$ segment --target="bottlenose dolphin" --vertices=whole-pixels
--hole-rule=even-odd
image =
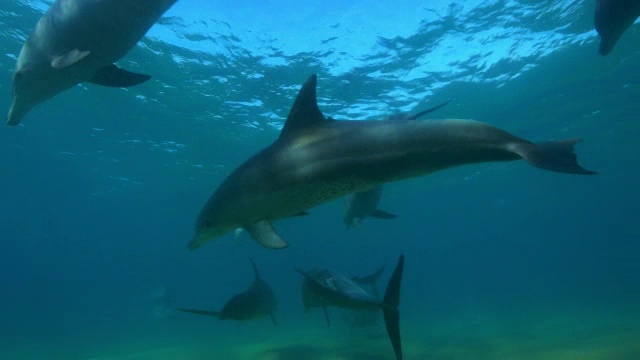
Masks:
[[[355,310],[346,310],[342,317],[353,328],[359,328],[372,327],[378,325],[379,312],[375,309],[359,309]],[[368,293],[377,298],[379,298],[378,281],[384,270],[384,265],[377,270],[369,275],[361,277],[351,277],[351,280],[357,284]],[[328,312],[324,315],[326,315],[327,324],[330,325],[329,321]]]
[[[606,55],[610,53],[623,34],[635,21],[640,15],[640,0],[596,0],[596,4],[594,20],[596,30],[601,38],[599,49],[600,55]]]
[[[273,220],[293,216],[322,203],[355,192],[364,191],[387,182],[410,178],[465,164],[524,159],[534,166],[553,171],[576,174],[596,174],[579,166],[573,150],[579,139],[547,142],[536,144],[490,125],[476,121],[455,119],[431,121],[397,120],[338,121],[325,118],[318,108],[316,97],[316,76],[312,75],[304,84],[295,101],[279,137],[274,143],[249,159],[233,171],[211,196],[198,215],[195,226],[195,234],[188,247],[194,249],[241,226],[261,245],[271,248],[284,248],[289,245],[276,233],[271,224]]]
[[[347,196],[344,210],[343,221],[348,229],[354,226],[359,227],[363,219],[367,217],[372,217],[382,219],[395,219],[397,215],[378,209],[378,206],[382,193],[383,186],[377,186],[369,190],[360,192],[356,192]],[[443,103],[431,108],[422,111],[412,115],[406,114],[397,114],[389,117],[388,120],[416,120],[425,115],[435,111],[447,105],[453,98],[451,98]]]
[[[381,301],[355,281],[344,276],[325,269],[314,270],[306,272],[300,269],[294,269],[304,276],[302,288],[302,297],[305,308],[316,307],[323,308],[326,320],[329,325],[329,319],[327,307],[332,306],[348,309],[367,309],[378,308],[382,309],[386,329],[397,359],[402,359],[402,350],[399,323],[399,306],[401,282],[404,265],[404,255],[400,255],[397,265],[389,281],[383,300]]]
[[[221,311],[212,311],[192,309],[180,308],[179,310],[185,312],[216,317],[221,320],[236,320],[243,321],[262,317],[269,315],[274,325],[278,325],[274,315],[277,305],[277,301],[271,287],[261,278],[256,265],[252,259],[251,261],[255,276],[253,283],[248,289],[232,297],[223,307]]]
[[[110,87],[128,87],[142,83],[150,79],[149,75],[132,73],[113,64],[128,52],[144,35],[148,29],[178,0],[57,0],[40,19],[22,48],[18,58],[13,78],[13,102],[9,111],[7,123],[16,126],[32,108],[81,82],[87,82]]]

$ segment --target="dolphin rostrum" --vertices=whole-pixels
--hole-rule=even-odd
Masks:
[[[378,186],[365,191],[353,193],[347,196],[344,209],[343,221],[348,229],[354,226],[359,227],[363,219],[367,217],[372,217],[382,219],[395,219],[397,215],[378,209],[378,205],[382,194],[383,186]],[[435,111],[447,105],[453,98],[451,98],[443,103],[436,106],[411,115],[407,114],[397,114],[387,118],[390,120],[416,120],[425,115]]]
[[[293,216],[320,204],[354,192],[361,192],[388,182],[411,178],[466,164],[524,159],[531,165],[552,171],[576,174],[596,174],[583,168],[577,163],[574,148],[579,139],[544,142],[536,144],[488,124],[471,120],[454,119],[431,121],[395,120],[337,121],[323,116],[318,107],[316,99],[316,76],[312,75],[302,87],[292,107],[279,137],[275,142],[243,163],[228,176],[211,196],[198,215],[195,226],[195,234],[189,245],[189,249],[195,249],[206,242],[243,226],[260,245],[271,248],[284,248],[289,245],[273,229],[271,222],[278,219]]]
[[[57,0],[40,19],[22,48],[18,58],[13,78],[13,102],[9,111],[7,123],[16,126],[32,108],[81,82],[87,82],[110,87],[128,87],[142,83],[150,79],[149,75],[133,73],[118,67],[114,63],[128,52],[145,34],[148,29],[178,0]]]
[[[599,53],[604,56],[610,53],[613,49],[618,40],[622,37],[623,33],[631,26],[640,15],[640,0],[596,0],[596,4],[594,20],[595,27],[601,39],[599,47]]]
[[[380,308],[382,311],[388,336],[392,344],[397,360],[402,359],[402,350],[399,323],[399,312],[400,290],[404,264],[404,255],[401,255],[390,279],[382,301],[375,295],[363,288],[362,284],[340,274],[324,269],[313,270],[308,272],[300,269],[294,269],[304,276],[302,288],[302,297],[305,308],[318,307],[323,308],[327,324],[330,324],[327,307],[332,306],[355,310]]]
[[[255,276],[253,283],[248,289],[232,297],[223,307],[221,311],[213,311],[192,309],[180,308],[179,310],[185,312],[216,317],[222,320],[233,320],[244,321],[262,317],[269,315],[274,325],[278,325],[274,315],[277,305],[277,301],[271,288],[261,277],[253,260],[251,260]]]

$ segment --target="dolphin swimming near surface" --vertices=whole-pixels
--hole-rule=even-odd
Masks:
[[[397,215],[378,209],[378,205],[382,194],[383,186],[377,186],[369,190],[354,193],[347,196],[344,209],[343,221],[348,229],[354,226],[359,227],[363,219],[367,217],[372,217],[382,219],[395,219]],[[453,98],[451,98],[443,103],[431,108],[422,111],[412,115],[406,114],[397,114],[389,117],[388,120],[416,120],[425,115],[435,111],[447,105]]]
[[[129,72],[113,64],[128,52],[145,34],[149,28],[178,0],[57,0],[40,19],[22,48],[18,58],[13,78],[13,100],[8,116],[7,124],[16,126],[32,108],[81,82],[87,82],[110,87],[127,87],[140,84],[148,80],[151,76]]]
[[[243,163],[228,176],[209,198],[196,219],[195,234],[188,247],[193,250],[210,240],[242,227],[260,244],[269,248],[284,248],[289,245],[273,229],[271,222],[278,219],[293,216],[320,204],[354,192],[365,191],[388,182],[411,178],[466,164],[524,159],[533,166],[556,172],[579,174],[596,174],[581,167],[577,162],[574,147],[578,139],[545,142],[536,144],[488,124],[471,120],[454,119],[431,121],[395,120],[337,121],[323,116],[318,107],[316,99],[316,76],[312,75],[302,87],[292,107],[279,137],[275,142]]]
[[[327,307],[332,306],[353,310],[381,308],[388,336],[392,344],[397,360],[403,359],[399,323],[399,307],[401,282],[404,266],[404,255],[400,255],[397,265],[390,279],[382,302],[377,296],[366,290],[359,283],[340,274],[324,269],[313,270],[308,272],[300,269],[294,270],[304,276],[302,288],[302,297],[305,308],[318,307],[323,308],[327,324],[330,324]]]
[[[216,317],[221,320],[233,320],[244,321],[263,317],[269,315],[274,325],[278,325],[274,315],[277,305],[277,301],[271,288],[261,277],[255,263],[251,260],[255,276],[253,283],[248,289],[232,297],[223,307],[221,311],[214,311],[180,308],[179,310],[185,312]]]
[[[596,0],[596,4],[594,20],[596,30],[601,38],[599,49],[599,53],[604,56],[609,54],[623,34],[636,20],[640,15],[640,0]]]

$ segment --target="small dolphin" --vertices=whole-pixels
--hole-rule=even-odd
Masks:
[[[226,178],[205,204],[196,219],[195,234],[188,247],[192,250],[211,240],[242,227],[260,244],[269,248],[284,248],[289,245],[273,229],[271,222],[278,219],[293,216],[320,204],[354,192],[365,191],[388,182],[411,178],[466,164],[524,159],[532,165],[551,171],[576,174],[596,174],[581,167],[577,162],[574,147],[578,139],[546,142],[536,144],[490,125],[476,121],[455,119],[431,121],[397,120],[338,121],[325,118],[318,108],[316,98],[316,76],[312,75],[305,83],[297,96],[280,136],[274,143],[239,166]]]
[[[382,301],[366,290],[357,282],[342,275],[323,269],[306,272],[299,269],[294,269],[304,276],[302,288],[302,295],[305,308],[316,307],[323,308],[326,320],[329,325],[329,317],[327,307],[332,306],[348,309],[367,309],[378,308],[382,309],[387,333],[398,360],[403,359],[399,323],[399,306],[401,282],[404,265],[404,255],[400,255],[397,265],[389,281],[384,297]]]
[[[251,286],[246,290],[232,297],[224,306],[221,311],[213,311],[190,309],[180,308],[179,310],[185,312],[216,317],[222,320],[235,320],[244,321],[262,317],[269,315],[274,325],[278,325],[274,315],[277,305],[277,301],[271,288],[261,277],[253,260],[251,260],[255,275],[255,278]]]
[[[352,226],[359,227],[363,219],[367,217],[372,217],[382,219],[393,219],[397,217],[397,215],[378,209],[378,205],[382,194],[383,186],[377,186],[369,190],[348,195],[345,204],[343,220],[347,229],[351,228]]]
[[[354,226],[359,227],[363,219],[367,217],[372,217],[382,219],[395,219],[397,215],[378,209],[378,206],[382,193],[383,186],[377,186],[369,190],[348,195],[345,204],[343,221],[348,229]],[[404,114],[398,114],[387,118],[390,120],[416,120],[422,116],[435,111],[447,105],[453,98],[451,98],[439,105],[412,115]]]
[[[40,19],[22,48],[18,58],[13,78],[13,102],[9,111],[7,123],[16,126],[32,108],[81,82],[87,82],[110,87],[127,87],[139,84],[148,80],[151,76],[129,72],[116,66],[114,62],[124,56],[144,35],[148,29],[178,0],[57,0]]]
[[[604,56],[610,53],[623,34],[635,21],[640,15],[640,0],[596,0],[596,4],[594,20],[596,30],[601,38],[599,49],[599,54]]]

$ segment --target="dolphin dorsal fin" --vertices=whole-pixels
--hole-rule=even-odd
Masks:
[[[257,267],[253,259],[250,258],[251,263],[254,271],[255,277],[256,280],[261,278]]]
[[[280,135],[282,137],[298,130],[319,124],[326,120],[319,108],[317,102],[316,93],[317,75],[312,74],[302,86],[294,102]]]

